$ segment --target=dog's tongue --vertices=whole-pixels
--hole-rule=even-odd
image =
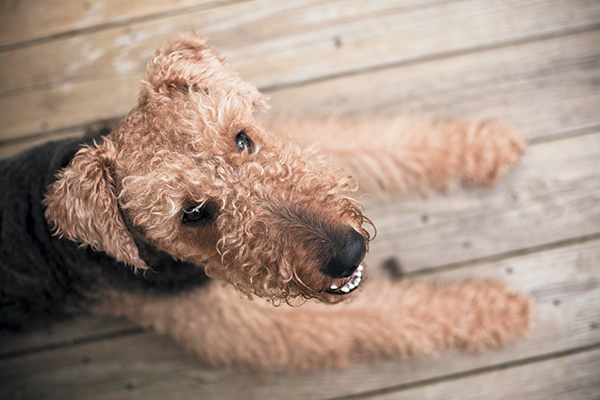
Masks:
[[[335,284],[330,287],[327,291],[329,293],[339,295],[344,295],[349,293],[357,289],[362,281],[363,270],[365,270],[361,264],[355,271],[341,287],[339,287]]]

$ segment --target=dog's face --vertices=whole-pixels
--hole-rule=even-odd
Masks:
[[[297,297],[334,301],[357,287],[361,280],[361,263],[367,250],[369,235],[362,225],[367,221],[360,206],[348,196],[353,188],[353,180],[338,173],[318,155],[304,151],[288,143],[281,143],[258,126],[252,114],[256,107],[266,108],[265,99],[255,88],[239,79],[200,38],[185,37],[160,50],[149,65],[139,105],[102,144],[81,151],[50,188],[46,201],[48,219],[59,233],[76,242],[87,244],[137,268],[146,268],[135,244],[143,241],[181,261],[203,266],[207,275],[228,281],[245,294],[255,295],[277,301],[289,301]]]

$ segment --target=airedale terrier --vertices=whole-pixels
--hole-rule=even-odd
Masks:
[[[490,184],[520,159],[522,144],[513,132],[495,123],[431,122],[403,118],[350,120],[287,117],[266,123],[273,135],[254,120],[253,111],[268,108],[266,98],[253,86],[241,80],[202,38],[184,34],[157,51],[148,65],[138,106],[105,137],[48,144],[1,163],[2,196],[1,243],[1,328],[17,329],[90,311],[120,315],[169,335],[213,366],[240,365],[263,369],[341,367],[354,361],[432,353],[449,347],[482,348],[499,345],[526,332],[530,321],[529,297],[514,293],[501,283],[474,282],[434,286],[417,282],[371,282],[357,295],[351,295],[364,281],[366,254],[373,229],[360,204],[350,196],[358,184],[347,172],[354,172],[367,190],[445,189],[457,182]],[[369,141],[385,140],[393,149],[386,154],[368,154]],[[309,144],[313,140],[321,141],[321,149],[347,171],[335,168]],[[289,137],[295,137],[302,147],[291,143]]]

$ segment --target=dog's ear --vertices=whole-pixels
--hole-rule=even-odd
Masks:
[[[126,226],[118,207],[114,181],[111,172],[116,153],[116,147],[109,139],[105,138],[101,145],[81,149],[76,155],[70,165],[59,172],[57,181],[51,184],[43,202],[46,207],[45,214],[47,221],[52,225],[54,232],[84,246],[90,246],[95,250],[104,252],[116,260],[133,266],[135,270],[148,268],[144,261],[140,258],[138,248]]]
[[[139,100],[140,107],[156,96],[168,96],[174,91],[180,91],[195,90],[202,91],[214,88],[229,88],[241,96],[251,101],[254,107],[265,111],[269,108],[266,97],[254,86],[244,81],[235,73],[214,48],[207,46],[204,38],[189,34],[182,34],[157,50],[154,56],[148,63]]]

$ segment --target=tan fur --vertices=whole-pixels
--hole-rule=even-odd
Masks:
[[[253,117],[255,108],[267,109],[266,98],[251,85],[242,81],[202,38],[184,34],[157,51],[147,69],[138,105],[102,142],[80,151],[51,187],[45,200],[47,220],[66,238],[101,251],[137,269],[147,268],[135,244],[141,242],[171,255],[175,259],[204,267],[207,274],[230,285],[214,282],[209,287],[166,297],[110,291],[98,312],[127,316],[143,325],[169,335],[212,365],[240,365],[263,369],[337,367],[382,357],[428,354],[453,347],[476,349],[505,344],[509,339],[525,333],[530,321],[529,298],[513,293],[503,285],[476,282],[447,286],[432,286],[421,283],[373,283],[352,302],[335,305],[309,303],[299,307],[272,307],[283,303],[298,304],[310,298],[333,304],[345,298],[325,292],[331,285],[343,283],[324,274],[321,268],[332,257],[323,251],[332,236],[343,237],[351,227],[369,241],[368,221],[360,204],[350,197],[357,183],[347,172],[357,175],[364,191],[444,190],[459,182],[491,184],[520,159],[523,145],[513,132],[496,123],[442,122],[401,118],[348,121],[338,119],[292,118],[270,120],[265,130]],[[209,210],[211,217],[200,226],[181,223],[192,209]],[[241,148],[235,143],[241,132],[251,138],[254,146]],[[314,147],[346,168],[346,172],[332,166]],[[300,146],[288,142],[291,134]],[[231,287],[247,296],[241,298]],[[253,300],[257,296],[271,301]]]
[[[524,145],[517,133],[496,121],[481,121],[435,120],[413,116],[385,117],[379,116],[359,119],[351,119],[288,116],[264,120],[268,130],[282,137],[288,136],[306,147],[312,146],[331,157],[334,162],[359,180],[362,192],[376,193],[387,192],[402,193],[410,191],[428,192],[432,190],[445,191],[459,184],[473,185],[477,184],[492,185],[511,167],[517,164],[521,157]]]
[[[204,290],[169,299],[111,293],[110,309],[104,309],[105,313],[126,316],[146,327],[171,336],[188,350],[213,366],[241,366],[257,370],[343,368],[358,363],[387,358],[402,358],[435,354],[448,349],[465,349],[473,352],[504,345],[528,331],[531,324],[532,306],[528,296],[513,292],[503,283],[474,281],[450,284],[430,284],[418,281],[395,282],[373,279],[365,284],[365,289],[348,303],[329,305],[311,302],[299,307],[282,306],[275,307],[263,301],[247,301],[230,288],[217,283]]]
[[[105,140],[103,144],[96,148],[85,148],[78,153],[72,164],[72,168],[65,169],[59,173],[57,182],[50,187],[44,202],[48,210],[47,219],[61,235],[73,241],[87,245],[98,251],[103,251],[117,260],[129,264],[135,268],[145,269],[146,265],[139,257],[137,248],[131,235],[127,229],[118,209],[113,180],[110,170],[117,149],[109,140]],[[97,218],[102,214],[107,218]]]

